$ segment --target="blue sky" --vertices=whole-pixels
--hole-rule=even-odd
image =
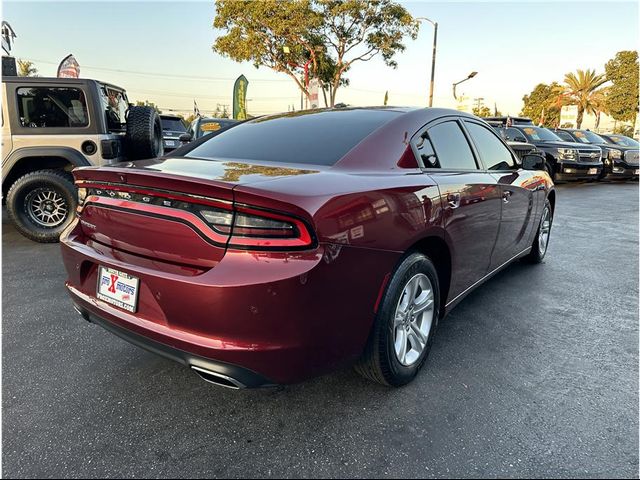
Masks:
[[[250,113],[258,114],[285,111],[293,104],[299,109],[299,94],[293,81],[283,74],[277,74],[265,68],[257,70],[250,64],[239,64],[212,53],[211,46],[217,34],[211,26],[215,11],[213,1],[201,2],[34,2],[3,2],[3,18],[11,24],[18,36],[12,53],[17,57],[33,60],[42,75],[55,75],[57,64],[66,54],[73,53],[81,65],[81,76],[101,79],[127,88],[131,100],[151,100],[164,109],[190,110],[195,97],[202,112],[213,110],[217,103],[230,104],[233,81],[240,74],[246,75],[250,82],[248,92]],[[604,71],[604,63],[618,51],[638,48],[638,2],[469,2],[451,1],[447,2],[402,2],[414,16],[427,16],[439,23],[438,47],[434,106],[454,107],[451,84],[466,77],[472,69],[479,72],[475,78],[460,86],[458,92],[473,98],[482,96],[491,108],[495,102],[503,113],[517,114],[521,106],[521,98],[540,82],[561,81],[565,73],[582,67]],[[400,105],[426,105],[431,59],[432,26],[424,22],[417,41],[407,40],[407,50],[397,56],[398,69],[387,68],[379,59],[354,65],[349,73],[351,85],[338,93],[337,101],[358,105],[382,104],[385,90],[389,90],[389,103]]]

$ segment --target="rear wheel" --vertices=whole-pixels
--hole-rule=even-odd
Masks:
[[[402,386],[413,380],[425,362],[431,347],[433,336],[436,328],[440,306],[439,285],[436,269],[429,258],[419,253],[412,253],[404,259],[392,277],[382,300],[364,353],[355,367],[356,371],[368,379],[388,386]]]
[[[553,221],[553,211],[548,198],[545,202],[545,206],[542,215],[539,227],[537,231],[536,236],[533,243],[531,252],[523,259],[530,263],[541,263],[543,260],[547,252],[551,229]]]
[[[52,170],[44,170],[30,173],[23,176],[13,183],[8,192],[6,204],[9,217],[17,230],[26,237],[32,240],[43,243],[57,242],[61,233],[73,220],[77,202],[77,193],[72,180],[67,172]]]

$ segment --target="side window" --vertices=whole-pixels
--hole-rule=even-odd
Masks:
[[[507,128],[505,132],[505,136],[506,140],[511,141],[523,142],[527,142],[527,140],[523,133],[518,130],[519,129],[511,128]]]
[[[415,148],[421,158],[423,163],[426,168],[441,168],[437,158],[432,144],[427,133],[425,131],[414,143]]]
[[[572,136],[567,132],[561,131],[554,131],[555,134],[563,140],[566,141],[570,142],[574,142],[574,140]]]
[[[510,151],[498,138],[493,132],[481,125],[470,122],[464,122],[476,147],[484,163],[488,170],[507,170],[516,167]]]
[[[478,168],[469,144],[465,136],[457,122],[453,121],[448,121],[429,128],[428,135],[436,154],[437,158],[438,164],[435,168],[463,170],[477,170]]]
[[[74,88],[38,87],[30,88],[17,88],[17,97],[19,121],[23,127],[34,128],[69,127],[85,127],[89,125],[89,117],[84,93],[80,89]]]

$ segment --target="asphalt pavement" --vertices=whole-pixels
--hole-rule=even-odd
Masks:
[[[206,384],[184,367],[137,348],[77,317],[64,289],[65,275],[57,245],[39,245],[19,236],[3,215],[2,234],[2,445],[3,476],[13,477],[418,477],[638,477],[638,182],[558,185],[556,216],[546,262],[541,265],[514,264],[471,294],[440,325],[428,363],[412,385],[395,390],[364,381],[350,368],[279,390],[231,391]]]

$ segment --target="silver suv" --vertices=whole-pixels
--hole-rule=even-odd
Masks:
[[[136,107],[129,104],[125,90],[117,86],[90,79],[5,77],[2,82],[2,192],[10,219],[20,233],[37,242],[56,242],[60,234],[73,219],[77,201],[77,194],[70,171],[79,166],[98,166],[133,159],[153,158],[163,154],[162,128],[158,113],[151,107]]]

